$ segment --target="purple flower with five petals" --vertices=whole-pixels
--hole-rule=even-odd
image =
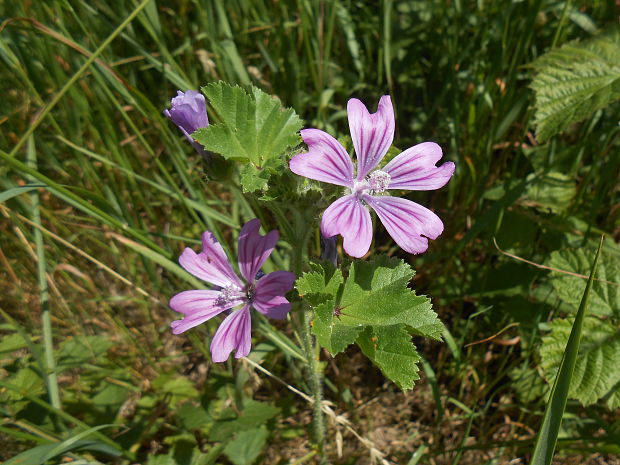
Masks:
[[[164,115],[174,122],[183,133],[188,141],[193,145],[197,152],[204,156],[207,155],[203,147],[192,138],[191,134],[201,128],[207,127],[209,123],[207,114],[205,97],[200,92],[193,90],[189,90],[185,92],[177,91],[177,97],[171,98],[171,108],[163,111]]]
[[[259,233],[260,222],[257,218],[245,224],[241,230],[238,240],[238,264],[243,279],[239,278],[232,268],[221,245],[209,231],[204,232],[202,238],[203,250],[197,254],[191,248],[186,248],[178,260],[181,266],[191,274],[205,281],[218,286],[219,290],[188,290],[175,295],[170,301],[170,308],[185,315],[182,319],[171,322],[172,333],[179,334],[196,326],[229,309],[233,309],[219,327],[214,336],[210,347],[213,361],[220,362],[227,360],[232,350],[236,351],[235,358],[248,356],[251,346],[251,307],[271,318],[284,319],[292,306],[284,296],[292,287],[295,277],[293,273],[285,271],[275,271],[256,279],[257,273],[273,250],[279,238],[279,233],[274,230],[263,236]]]
[[[440,146],[432,142],[421,143],[402,152],[381,169],[376,169],[390,147],[394,137],[395,120],[390,96],[382,96],[379,102],[377,112],[371,115],[359,99],[350,99],[347,108],[350,131],[357,158],[357,169],[340,143],[330,135],[318,129],[306,129],[301,131],[301,135],[309,150],[292,158],[289,167],[294,173],[312,179],[345,187],[345,195],[334,202],[323,213],[320,230],[324,236],[331,237],[340,234],[344,239],[343,245],[346,252],[353,257],[361,257],[368,252],[372,239],[372,224],[369,208],[374,209],[387,231],[398,245],[409,253],[418,254],[428,249],[428,238],[435,239],[443,232],[443,223],[437,215],[423,206],[406,199],[390,196],[387,190],[435,190],[445,185],[454,173],[455,165],[451,161],[435,166],[443,154]]]

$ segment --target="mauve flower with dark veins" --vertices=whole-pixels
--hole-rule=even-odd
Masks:
[[[211,232],[207,231],[203,233],[202,240],[203,250],[197,254],[191,248],[186,248],[178,260],[181,266],[191,274],[218,287],[218,290],[188,290],[175,295],[170,301],[171,309],[183,314],[185,318],[171,322],[172,333],[179,334],[202,323],[227,310],[233,309],[219,327],[214,336],[210,347],[213,361],[220,362],[227,360],[232,350],[236,351],[235,358],[248,356],[251,348],[251,322],[250,307],[271,318],[284,319],[292,307],[284,296],[292,287],[295,277],[293,273],[285,271],[275,271],[257,278],[257,273],[272,252],[279,238],[279,233],[274,230],[263,236],[259,233],[260,221],[254,218],[242,227],[238,240],[238,263],[242,278],[237,276],[228,260],[224,251]]]
[[[360,258],[368,252],[372,239],[372,224],[369,209],[374,209],[387,231],[398,245],[409,253],[418,254],[426,251],[428,247],[428,238],[435,239],[443,232],[443,223],[436,214],[424,207],[409,200],[389,195],[388,190],[435,190],[445,185],[454,173],[455,165],[451,162],[436,166],[443,153],[440,146],[432,142],[425,142],[414,146],[401,153],[380,169],[376,169],[392,144],[395,125],[393,107],[389,96],[384,96],[380,99],[377,112],[371,115],[359,99],[350,99],[347,108],[350,131],[357,158],[356,168],[346,151],[338,141],[330,135],[318,129],[304,129],[301,134],[309,152],[296,155],[290,162],[290,168],[294,173],[312,179],[345,187],[345,194],[326,209],[321,219],[321,232],[326,238],[341,234],[344,239],[343,247],[349,255]]]
[[[171,98],[171,108],[163,111],[164,115],[174,122],[183,133],[187,139],[201,155],[207,156],[203,147],[192,138],[191,134],[201,128],[207,127],[209,123],[207,114],[205,97],[199,91],[189,90],[185,92],[177,91],[177,97]]]

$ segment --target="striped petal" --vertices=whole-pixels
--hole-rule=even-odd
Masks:
[[[325,211],[322,217],[321,224],[321,232],[326,237],[331,237],[337,235],[342,235],[344,239],[343,246],[347,254],[354,257],[359,258],[365,255],[368,251],[370,247],[372,239],[372,223],[369,211],[361,202],[355,194],[342,197],[330,205]]]
[[[242,299],[224,301],[221,297],[221,292],[213,290],[188,290],[180,293],[172,297],[169,304],[171,308],[177,312],[184,314],[184,319],[173,321],[171,324],[173,334],[179,334],[205,322],[215,316],[228,309],[243,303]]]
[[[222,247],[210,231],[204,231],[202,239],[203,250],[197,255],[191,248],[186,248],[179,259],[180,265],[187,271],[193,275],[205,281],[221,287],[225,287],[232,284],[242,287],[241,283],[232,268]]]
[[[291,304],[284,296],[292,287],[296,277],[293,273],[285,271],[276,271],[266,275],[258,280],[256,284],[256,294],[253,305],[256,310],[271,318],[277,319],[281,319],[285,318],[291,308]]]
[[[226,361],[233,350],[236,350],[235,358],[241,358],[248,355],[251,349],[251,318],[248,304],[239,310],[234,311],[226,317],[219,327],[214,336],[210,347],[212,358],[214,362],[222,362]]]
[[[386,95],[380,99],[376,113],[370,114],[364,104],[359,99],[350,99],[347,106],[347,110],[350,130],[357,157],[358,165],[357,180],[361,181],[368,173],[378,165],[387,152],[393,141],[395,124],[393,107],[390,96]]]
[[[391,179],[387,189],[401,189],[422,191],[425,190],[433,190],[441,188],[449,181],[455,170],[455,166],[453,162],[447,162],[439,166],[435,166],[438,161],[442,156],[442,152],[441,148],[438,144],[431,142],[426,142],[416,145],[408,149],[397,156],[386,165],[382,170],[388,173]]]
[[[380,197],[376,196],[364,195],[363,199],[374,209],[389,234],[400,247],[409,253],[418,254],[426,251],[428,247],[428,238],[435,239],[443,232],[443,224],[440,218],[434,213],[426,208],[407,199],[385,196]]]
[[[290,161],[289,167],[294,173],[308,178],[341,186],[350,187],[353,185],[353,173],[354,169],[353,164],[348,154],[339,142],[329,134],[317,129],[305,129],[300,132],[304,142],[308,146],[309,152],[295,155]]]
[[[259,219],[253,219],[244,225],[240,233],[238,241],[238,263],[242,275],[249,283],[254,282],[257,273],[272,252],[279,238],[279,234],[275,229],[264,236],[259,233],[260,223]]]

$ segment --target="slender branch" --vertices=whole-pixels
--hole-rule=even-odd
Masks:
[[[587,280],[589,277],[585,275],[543,265],[537,263],[523,258],[505,251],[500,248],[495,238],[492,239],[496,248],[500,253],[516,260],[521,261],[541,269],[544,269],[561,273],[580,278]],[[605,280],[595,278],[592,280],[616,286],[620,286],[620,283],[612,282]]]

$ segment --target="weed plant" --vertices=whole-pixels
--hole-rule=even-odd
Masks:
[[[418,293],[433,296],[434,308],[446,326],[443,341],[421,343],[423,377],[410,393],[397,389],[353,347],[335,358],[321,354],[326,373],[325,395],[335,415],[327,418],[328,463],[479,464],[528,463],[550,390],[586,281],[551,269],[587,275],[599,235],[607,235],[577,364],[554,463],[620,464],[619,246],[620,205],[618,175],[620,168],[618,62],[603,95],[584,93],[583,100],[603,102],[541,138],[539,88],[532,84],[546,64],[536,59],[576,39],[585,44],[616,26],[618,5],[612,0],[437,1],[184,0],[40,0],[3,2],[0,15],[1,104],[0,227],[0,457],[9,463],[16,454],[31,451],[25,463],[101,463],[168,465],[319,463],[309,424],[312,407],[290,388],[309,392],[294,334],[286,323],[260,321],[249,360],[212,364],[208,349],[215,322],[178,337],[170,333],[169,297],[188,285],[176,260],[185,246],[198,247],[200,234],[208,228],[227,250],[234,246],[240,226],[257,215],[260,199],[208,179],[203,160],[161,113],[178,89],[194,89],[213,81],[260,87],[297,111],[307,126],[325,129],[349,145],[345,106],[351,95],[372,103],[391,93],[397,116],[395,147],[405,148],[428,139],[439,143],[458,171],[444,190],[414,193],[412,199],[430,207],[444,220],[445,232],[424,255],[411,256],[398,249],[381,227],[374,230],[379,252],[402,258],[417,271],[413,283]],[[287,264],[282,256],[274,254],[265,271]],[[262,214],[266,230],[275,224],[270,212]],[[319,235],[312,237],[314,257],[320,254]]]

